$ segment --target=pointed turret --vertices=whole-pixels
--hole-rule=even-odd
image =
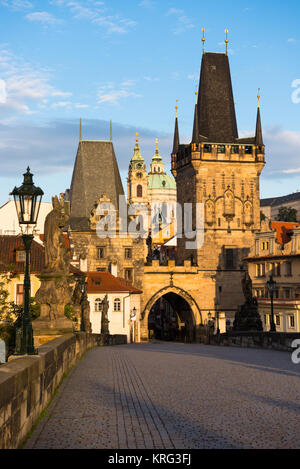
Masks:
[[[200,142],[199,129],[198,113],[197,96],[198,93],[196,91],[195,96],[196,94],[196,99],[194,117],[193,134],[192,139],[192,143],[198,143]]]
[[[258,93],[258,106],[257,115],[256,130],[255,141],[256,145],[261,146],[263,146],[264,145],[263,140],[262,129],[260,111],[260,107],[259,102],[260,96]]]
[[[176,114],[175,125],[174,136],[173,145],[173,149],[172,153],[174,154],[178,152],[180,143],[179,138],[178,121],[178,116],[177,112],[178,110],[178,106],[176,106]]]

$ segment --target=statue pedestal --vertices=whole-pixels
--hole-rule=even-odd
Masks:
[[[65,316],[65,306],[71,303],[71,293],[69,283],[70,276],[63,272],[52,273],[44,272],[39,276],[41,283],[40,287],[34,299],[40,304],[41,308],[40,317],[33,321],[32,325],[35,336],[59,336],[68,333],[73,332],[73,322]]]
[[[263,329],[262,322],[260,316],[258,312],[258,307],[256,299],[252,299],[252,302],[248,301],[243,305],[239,309],[235,317],[233,328],[234,331],[262,331]]]

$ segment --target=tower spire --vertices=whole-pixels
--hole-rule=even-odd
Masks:
[[[175,107],[176,111],[175,126],[174,134],[173,147],[173,152],[171,153],[177,153],[178,151],[180,142],[179,141],[178,121],[178,107],[177,103]],[[176,104],[178,101],[177,99]]]
[[[264,145],[263,140],[262,129],[260,111],[260,89],[259,87],[257,96],[258,100],[257,117],[256,128],[256,132],[255,143],[260,146]]]
[[[192,143],[199,143],[199,128],[198,113],[198,109],[197,98],[198,94],[196,90],[195,95],[196,99],[195,102],[195,106],[194,121],[193,130]]]
[[[205,28],[202,28],[203,35],[202,39],[203,49],[203,54],[205,54],[205,40],[206,42],[205,35]]]

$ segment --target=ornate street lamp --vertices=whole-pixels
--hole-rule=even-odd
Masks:
[[[273,276],[271,274],[269,281],[267,281],[267,288],[269,292],[271,301],[271,317],[270,332],[276,332],[276,326],[274,320],[273,301],[274,293],[276,289],[276,281],[273,280]]]
[[[24,175],[24,179],[23,183],[19,188],[15,187],[11,194],[14,198],[18,218],[26,254],[25,262],[24,283],[24,294],[23,311],[20,330],[16,333],[16,348],[15,353],[19,355],[32,355],[36,353],[34,348],[33,333],[30,309],[30,248],[34,237],[33,233],[37,222],[42,197],[44,193],[40,188],[34,186],[32,178],[33,174],[30,173],[30,169],[28,166],[27,171]]]

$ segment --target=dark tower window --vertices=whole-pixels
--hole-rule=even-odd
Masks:
[[[206,145],[208,144],[204,145],[204,152],[207,153],[211,153],[212,151],[212,146],[210,145]]]
[[[225,257],[226,269],[234,269],[234,250],[232,249],[225,249]]]
[[[137,188],[137,197],[143,197],[143,190],[142,185],[138,185]]]

